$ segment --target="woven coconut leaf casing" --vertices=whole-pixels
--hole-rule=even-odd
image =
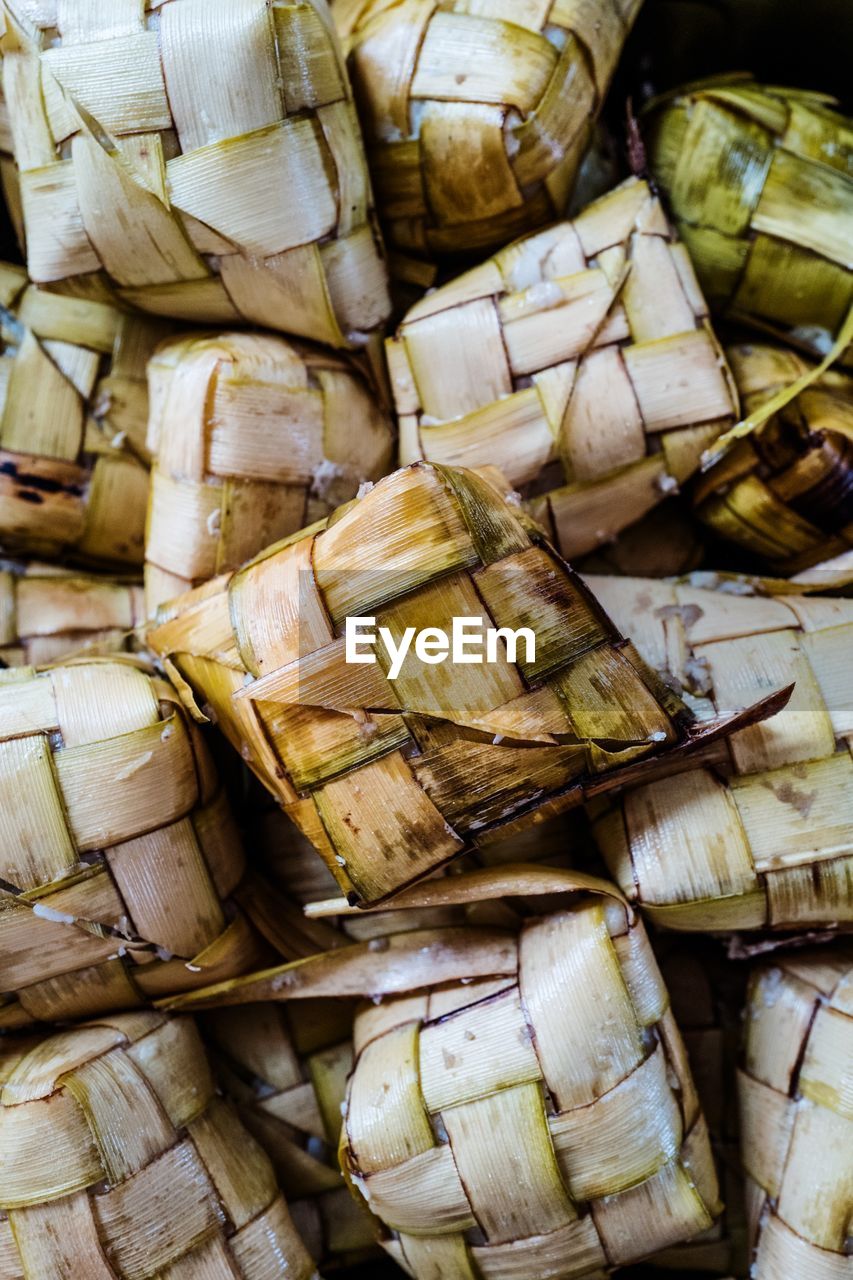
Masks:
[[[264,1280],[285,1274],[295,1280],[317,1280],[313,1263],[295,1228],[269,1162],[227,1103],[217,1096],[199,1035],[190,1019],[168,1019],[151,1011],[119,1014],[38,1040],[0,1042],[0,1279],[5,1280],[51,1280],[73,1276],[83,1280],[139,1280],[150,1276],[213,1280]]]
[[[359,128],[330,15],[323,0],[284,3],[279,0],[114,0],[106,7],[94,0],[34,10],[25,0],[3,0],[8,29],[4,45],[4,85],[21,184],[30,275],[38,282],[58,281],[102,270],[123,299],[147,311],[209,324],[253,323],[299,333],[337,346],[360,345],[386,318],[389,302],[381,247],[372,223],[371,194]]]
[[[746,978],[743,966],[728,963],[717,940],[658,934],[655,949],[675,1018],[681,1031],[700,1103],[707,1124],[725,1208],[713,1227],[688,1241],[672,1246],[655,1257],[654,1263],[668,1274],[699,1273],[729,1277],[748,1274],[744,1185],[740,1163],[737,1095],[733,1086],[738,1059]]]
[[[162,323],[123,313],[104,299],[105,295],[89,281],[61,295],[31,287],[22,268],[0,264],[0,549],[52,557],[63,554],[91,564],[141,565],[148,480],[144,445],[147,413],[146,360],[167,329]]]
[[[142,587],[117,580],[58,569],[47,565],[0,562],[0,666],[43,666],[67,655],[85,652],[86,656],[101,656],[133,648],[136,629],[142,624],[144,616]]]
[[[345,0],[335,6],[363,124],[379,213],[391,244],[406,252],[429,257],[489,249],[562,215],[628,31],[642,0],[458,0],[375,0],[357,8]]]
[[[784,956],[754,973],[746,1012],[745,1047],[739,1079],[743,1165],[746,1173],[753,1254],[750,1275],[754,1280],[808,1277],[824,1280],[846,1280],[850,1273],[850,1213],[853,1202],[853,1107],[850,1095],[850,1064],[853,1057],[853,952],[847,947]]]
[[[595,824],[600,844],[613,876],[655,923],[686,930],[803,929],[824,925],[853,925],[853,709],[849,694],[853,654],[853,600],[786,595],[768,598],[646,580],[592,578],[591,585],[616,620],[663,679],[676,682],[700,718],[752,701],[756,691],[796,682],[789,704],[776,717],[731,736],[708,766],[632,789]]]
[[[679,232],[687,245],[712,311],[775,332],[823,353],[840,329],[853,299],[853,122],[831,110],[834,101],[816,93],[758,85],[745,79],[705,82],[664,99],[651,109],[647,130],[651,168],[665,192]]]
[[[708,1229],[721,1207],[707,1130],[669,1000],[642,924],[614,887],[586,875],[518,864],[422,882],[399,897],[401,921],[424,906],[476,905],[489,910],[497,899],[517,898],[525,919],[401,932],[177,998],[174,1006],[195,1009],[277,1000],[291,1005],[320,996],[371,995],[371,1001],[355,1022],[355,1069],[349,1077],[340,1156],[354,1190],[385,1227],[384,1246],[418,1280],[441,1274],[464,1280],[527,1280],[534,1276],[595,1280],[628,1263]]]
[[[777,572],[791,574],[853,548],[853,377],[840,371],[827,371],[765,424],[743,440],[697,481],[693,494],[698,516],[719,534],[754,554]],[[749,414],[808,371],[810,366],[792,351],[758,344],[732,347],[727,352],[745,414]]]
[[[202,1031],[210,1047],[214,1073],[226,1096],[235,1104],[243,1124],[268,1154],[302,1239],[315,1259],[337,1264],[356,1259],[376,1247],[376,1232],[371,1218],[343,1185],[337,1154],[346,1081],[353,1064],[352,1033],[353,1003],[317,1000],[282,1005],[270,1002],[213,1011],[201,1020]]]
[[[356,494],[362,482],[377,480],[391,465],[394,437],[389,417],[367,383],[352,363],[327,351],[266,335],[222,333],[178,338],[161,346],[148,367],[150,406],[148,445],[155,458],[146,539],[146,600],[149,609],[222,571],[233,569],[275,541],[316,521]]]
[[[644,516],[697,469],[703,451],[737,419],[737,397],[684,246],[676,241],[648,184],[633,178],[587,207],[578,217],[518,241],[413,306],[386,347],[400,426],[400,458],[404,464],[419,458],[457,466],[497,465],[514,486],[551,490],[533,502],[533,513],[566,557],[584,554]]]
[[[0,673],[0,984],[0,1027],[85,1016],[107,1009],[132,1008],[153,998],[257,967],[268,951],[233,899],[245,869],[243,849],[226,800],[198,730],[175,700],[173,691],[127,662],[95,660],[53,668],[38,674],[24,667]]]
[[[603,789],[622,778],[619,767],[695,741],[685,705],[658,680],[624,641],[580,580],[531,525],[477,473],[421,464],[395,472],[324,523],[270,548],[235,574],[224,575],[163,607],[147,636],[186,698],[214,718],[254,771],[318,848],[344,892],[369,903],[397,891],[513,821],[578,804],[590,788]],[[450,634],[453,617],[478,617],[486,628],[529,626],[536,634],[535,655],[521,641],[511,661],[501,648],[493,663],[426,665],[411,650],[395,679],[388,679],[386,648],[377,643],[378,663],[356,666],[345,661],[345,619],[371,615],[398,640],[406,628],[440,627]]]

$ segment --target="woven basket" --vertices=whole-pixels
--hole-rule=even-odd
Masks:
[[[684,707],[636,657],[568,566],[488,483],[474,473],[422,464],[393,473],[319,527],[272,547],[236,574],[224,575],[165,607],[147,637],[187,699],[215,719],[252,768],[320,851],[342,889],[355,900],[376,901],[430,872],[510,822],[571,807],[592,791],[617,784],[625,767],[661,751],[696,745]],[[445,664],[439,676],[411,652],[394,681],[387,679],[383,646],[376,665],[346,664],[343,631],[347,616],[373,616],[397,638],[405,627],[450,626],[454,616],[480,617],[486,626],[514,627],[523,620],[538,633],[537,651],[479,665]]]
[[[743,1164],[746,1172],[754,1251],[750,1276],[755,1280],[813,1277],[817,1280],[847,1280],[850,1274],[850,1211],[853,1200],[853,1108],[850,1101],[851,1019],[853,1012],[853,955],[849,948],[790,955],[755,973],[747,1007],[743,1069],[739,1074]]]
[[[680,687],[700,718],[750,701],[756,691],[796,681],[790,702],[780,714],[717,745],[715,766],[658,780],[630,791],[595,824],[599,842],[614,878],[655,923],[686,930],[805,929],[820,925],[853,925],[853,897],[849,889],[853,866],[853,708],[849,696],[853,634],[853,600],[788,595],[766,598],[644,580],[592,579],[592,587],[659,675]]]
[[[231,897],[245,872],[242,846],[204,743],[168,687],[127,663],[98,660],[53,668],[38,675],[25,668],[0,673],[0,960],[1,1026],[85,1016],[107,1009],[132,1008],[152,998],[258,967],[269,951]]]
[[[362,119],[380,216],[393,246],[424,257],[490,249],[563,213],[624,41],[642,0],[448,0],[405,0],[397,5],[378,0],[358,7],[346,0],[334,8],[349,52],[348,62]]]
[[[390,468],[394,434],[387,414],[353,364],[319,349],[297,346],[272,336],[226,333],[177,339],[162,346],[149,364],[150,411],[148,445],[157,460],[153,471],[146,543],[146,594],[148,609],[223,571],[233,569],[272,542],[305,527],[355,495],[363,481],[375,481]]]
[[[734,1083],[740,1043],[745,984],[744,967],[727,962],[719,945],[710,939],[684,938],[674,934],[658,936],[655,948],[675,1019],[682,1033],[690,1067],[708,1129],[726,1210],[710,1229],[690,1241],[671,1247],[653,1259],[666,1273],[701,1273],[727,1277],[748,1275],[746,1219],[743,1176],[740,1165],[738,1111]]]
[[[31,287],[22,268],[0,264],[0,471],[0,548],[53,557],[63,554],[85,562],[119,565],[141,565],[148,483],[144,442],[147,416],[146,359],[167,330],[161,323],[127,315],[108,303],[91,281],[81,284],[79,294],[56,295]]]
[[[697,469],[702,452],[737,418],[737,397],[684,247],[675,242],[658,203],[646,183],[633,178],[588,207],[579,217],[517,242],[414,305],[386,345],[401,433],[400,454],[403,464],[421,458],[448,465],[475,466],[487,461],[502,469],[511,484],[552,490],[534,502],[533,512],[566,557],[582,555],[642,517]]]
[[[313,1264],[295,1228],[269,1162],[229,1105],[217,1097],[198,1033],[189,1019],[169,1020],[155,1013],[125,1013],[23,1046],[0,1043],[0,1272],[1,1280],[138,1280],[153,1276],[179,1280],[263,1280],[284,1275],[300,1280],[316,1277]]]
[[[424,882],[400,897],[406,907],[460,905],[516,896],[528,917],[521,928],[482,924],[407,932],[344,949],[177,1000],[189,1007],[360,994],[374,997],[355,1024],[356,1063],[348,1084],[340,1155],[353,1187],[385,1227],[385,1247],[418,1280],[444,1275],[460,1280],[596,1277],[708,1228],[720,1207],[707,1132],[669,1000],[641,923],[612,886],[577,874],[520,866]]]
[[[4,0],[9,28],[5,43],[4,82],[21,181],[30,275],[38,282],[57,281],[103,269],[121,298],[147,311],[209,324],[255,323],[343,346],[360,346],[387,316],[389,304],[381,247],[372,222],[371,194],[358,123],[325,0],[165,0],[119,0],[105,9],[95,3],[76,3],[51,14],[22,0]]]
[[[299,1233],[314,1258],[329,1265],[355,1261],[375,1248],[376,1234],[372,1221],[344,1185],[336,1156],[347,1077],[352,1065],[352,1002],[308,1001],[287,1005],[268,1003],[225,1009],[205,1015],[200,1026],[210,1046],[214,1072],[227,1097],[235,1103],[244,1125],[269,1156]]]
[[[759,86],[746,79],[720,80],[685,90],[659,103],[648,120],[649,159],[663,188],[713,311],[779,333],[823,353],[827,339],[837,335],[853,299],[853,232],[853,176],[848,169],[853,123],[831,110],[834,101],[821,94]]]
[[[118,580],[66,571],[39,564],[24,565],[7,562],[0,570],[0,666],[36,666],[51,663],[68,654],[84,653],[88,656],[101,656],[134,648],[135,634],[144,617],[141,587]]]
[[[790,574],[853,548],[853,377],[840,372],[827,372],[747,439],[739,443],[697,483],[694,493],[698,516],[719,534],[754,554],[775,572]],[[790,350],[760,345],[730,347],[728,356],[746,413],[750,413],[807,372],[810,366]]]

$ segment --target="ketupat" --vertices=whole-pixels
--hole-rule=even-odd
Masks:
[[[853,174],[850,170],[853,122],[833,111],[834,100],[818,93],[758,85],[746,78],[719,78],[682,89],[651,106],[646,128],[651,168],[663,190],[713,312],[752,324],[824,354],[839,334],[853,301]]]
[[[146,601],[148,610],[221,572],[234,568],[273,542],[327,515],[340,503],[354,497],[363,481],[374,481],[391,468],[394,428],[376,393],[352,362],[329,351],[269,335],[224,332],[178,338],[160,347],[148,365],[150,404],[148,446],[155,459],[146,534]]]
[[[294,1280],[317,1280],[314,1265],[291,1219],[269,1161],[228,1104],[217,1096],[198,1033],[190,1019],[170,1019],[150,1011],[119,1014],[16,1047],[13,1038],[0,1045],[0,1280],[52,1280],[74,1276],[82,1280],[139,1280],[144,1276],[201,1278],[208,1280],[263,1280],[285,1273]]]
[[[202,1017],[200,1025],[209,1047],[214,1073],[227,1098],[236,1106],[243,1124],[268,1154],[300,1235],[317,1263],[341,1266],[377,1249],[374,1222],[345,1188],[336,1155],[347,1076],[352,1067],[352,1003],[330,1000],[284,1005],[271,1002],[215,1011]]]
[[[769,565],[774,572],[791,574],[853,548],[853,377],[840,371],[827,371],[765,423],[739,442],[694,484],[693,495],[698,517],[716,532]],[[791,350],[763,345],[746,344],[729,348],[727,353],[746,415],[810,371],[811,366]]]
[[[359,5],[337,0],[333,8],[341,30],[362,121],[380,217],[391,245],[408,253],[430,257],[490,249],[563,214],[624,41],[643,0],[457,0],[407,0],[394,4],[379,0]]]
[[[205,744],[168,686],[128,663],[98,659],[55,667],[39,674],[22,667],[0,675],[0,1027],[87,1016],[109,1009],[132,1008],[170,992],[204,984],[215,976],[234,975],[264,962],[272,952],[237,903],[246,866],[243,847]]]
[[[742,1131],[741,1152],[747,1180],[751,1230],[751,1280],[778,1280],[782,1277],[813,1277],[817,1280],[847,1280],[851,1272],[850,1241],[850,1207],[853,1202],[853,1107],[850,1096],[851,1030],[853,1010],[853,953],[848,946],[783,956],[755,971],[746,1008],[744,1058],[738,1079]]]
[[[41,666],[70,655],[101,656],[134,648],[144,619],[143,594],[141,586],[106,577],[78,573],[42,564],[21,564],[0,561],[0,666]]]
[[[369,903],[388,896],[516,821],[572,807],[590,793],[618,784],[629,766],[662,751],[679,753],[699,743],[684,704],[640,661],[572,570],[502,496],[476,473],[420,463],[392,474],[320,525],[273,546],[233,575],[224,575],[161,608],[146,637],[188,702],[217,721],[227,737],[317,848],[346,894]],[[525,654],[523,638],[511,662],[502,649],[481,665],[448,662],[439,678],[411,652],[393,681],[387,674],[387,657],[377,645],[380,662],[356,666],[346,663],[345,619],[372,615],[398,639],[405,628],[442,627],[450,634],[453,617],[480,617],[485,628],[535,628],[535,654]]]
[[[671,928],[705,931],[853,926],[853,708],[849,695],[853,646],[853,600],[783,594],[776,598],[653,581],[593,578],[590,585],[659,676],[680,688],[700,716],[725,714],[765,690],[795,681],[792,698],[782,713],[719,744],[708,766],[633,788],[597,818],[595,829],[610,872],[651,921]]]
[[[702,452],[737,420],[737,395],[684,246],[676,242],[659,203],[645,182],[632,178],[583,210],[576,218],[516,242],[413,306],[386,347],[399,422],[401,463],[421,458],[448,465],[475,466],[487,461],[501,468],[512,485],[550,490],[532,502],[533,513],[566,557],[585,554],[645,515],[698,469]]]
[[[414,908],[518,898],[527,918],[511,924],[422,929],[352,946],[177,999],[175,1006],[196,1009],[271,999],[291,1002],[317,996],[371,995],[373,1001],[356,1020],[356,1066],[349,1079],[341,1144],[342,1162],[356,1192],[385,1225],[384,1246],[418,1280],[444,1274],[463,1280],[526,1280],[539,1275],[590,1280],[709,1228],[721,1206],[707,1132],[669,999],[641,922],[613,887],[591,877],[522,865],[423,882],[400,897],[402,919]]]
[[[125,313],[106,300],[104,292],[87,280],[61,294],[34,288],[21,268],[0,263],[0,474],[0,549],[50,557],[62,555],[90,564],[136,566],[142,563],[148,476],[144,441],[147,415],[146,359],[168,329],[162,323]]]
[[[387,317],[389,302],[381,245],[374,229],[369,179],[350,89],[325,0],[284,3],[268,0],[114,0],[106,9],[94,0],[35,11],[23,0],[3,0],[8,25],[4,45],[4,84],[21,185],[30,275],[43,284],[103,270],[123,300],[148,311],[207,324],[255,323],[343,346],[361,345]]]

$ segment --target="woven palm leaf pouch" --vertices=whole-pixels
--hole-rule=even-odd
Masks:
[[[195,712],[215,721],[320,852],[343,890],[355,900],[378,901],[445,863],[502,826],[545,808],[550,815],[618,782],[626,769],[662,752],[679,754],[733,726],[718,721],[695,732],[688,709],[638,658],[579,579],[529,522],[477,473],[421,463],[394,473],[320,524],[270,548],[234,574],[224,575],[163,607],[147,637]],[[493,651],[494,661],[426,663],[411,650],[394,669],[378,639],[373,662],[349,662],[351,618],[373,620],[393,642],[435,626],[450,636],[459,617],[468,617],[485,632],[525,625],[535,641]],[[770,713],[770,704],[741,713],[748,718]]]
[[[148,447],[155,457],[146,535],[146,595],[148,609],[227,569],[234,569],[267,545],[318,520],[390,469],[394,438],[392,423],[377,393],[351,360],[330,351],[270,335],[227,332],[178,338],[162,345],[148,364],[150,400]]]
[[[671,231],[659,202],[645,181],[630,179],[567,221],[508,245],[488,260],[423,298],[410,309],[386,347],[400,429],[400,460],[406,464],[420,458],[453,466],[497,465],[524,494],[536,493],[530,509],[565,556],[579,556],[610,540],[651,511],[695,472],[705,449],[736,422],[737,394],[686,251]]]
[[[4,1280],[53,1280],[73,1276],[83,1280],[138,1280],[152,1276],[197,1280],[265,1280],[282,1274],[297,1280],[317,1280],[316,1269],[292,1221],[269,1160],[216,1091],[199,1035],[190,1018],[170,1019],[150,1011],[119,1014],[25,1043],[0,1040],[0,1277]]]
[[[387,284],[359,128],[326,0],[168,0],[164,3],[86,0],[34,8],[23,0],[5,0],[4,87],[21,186],[29,272],[40,284],[101,272],[124,301],[157,314],[217,325],[249,322],[342,346],[363,346],[389,313]]]
[[[205,742],[169,687],[130,662],[92,659],[40,670],[24,667],[0,671],[0,1028],[86,1016],[106,1010],[132,1009],[168,993],[255,968],[274,955],[237,900],[246,887],[244,849]]]
[[[168,329],[165,325],[118,309],[91,278],[59,294],[32,287],[21,267],[0,265],[0,551],[55,558],[63,555],[88,564],[128,568],[142,563],[148,476],[145,436],[147,415],[146,360]]]
[[[847,946],[783,955],[773,963],[760,966],[753,975],[745,1013],[744,1048],[738,1079],[742,1134],[741,1151],[747,1182],[751,1240],[751,1276],[758,1280],[812,1276],[827,1280],[846,1280],[850,1273],[850,1207],[853,1200],[853,1113],[849,1087],[853,1029],[853,953]]]
[[[697,516],[720,536],[746,550],[776,573],[792,574],[843,553],[853,547],[853,377],[838,368],[823,373],[746,438],[735,442],[726,455],[697,480],[692,491]],[[746,415],[752,413],[800,380],[813,374],[815,368],[790,349],[759,344],[744,344],[728,349],[728,356]]]
[[[0,663],[8,667],[45,665],[67,655],[101,656],[135,648],[138,630],[144,619],[142,587],[131,582],[33,563],[0,562]]]
[[[748,79],[722,77],[681,90],[650,106],[646,131],[651,168],[663,191],[714,313],[757,326],[823,354],[840,332],[853,300],[853,175],[850,168],[853,122],[838,113],[833,99],[819,93],[756,84]]]
[[[658,674],[680,689],[701,718],[749,702],[755,692],[796,682],[789,704],[779,715],[715,745],[704,767],[631,789],[598,817],[595,830],[612,875],[655,923],[682,930],[713,931],[766,929],[799,931],[853,925],[853,761],[850,750],[853,721],[849,692],[853,655],[853,602],[846,598],[799,596],[790,589],[777,596],[732,593],[723,581],[714,589],[644,580],[594,579],[591,585]]]
[[[426,257],[488,251],[563,214],[625,39],[643,0],[455,0],[373,0],[365,4],[337,0],[332,9],[342,35],[363,124],[379,214],[391,244],[406,253]]]
[[[402,918],[413,908],[518,897],[528,904],[520,928],[482,924],[402,932],[387,938],[381,948],[366,942],[178,999],[177,1005],[191,1009],[272,999],[295,1003],[314,996],[370,995],[372,999],[355,1021],[355,1061],[343,1110],[341,1158],[353,1190],[379,1221],[386,1250],[417,1280],[444,1273],[467,1280],[598,1277],[709,1228],[721,1206],[707,1132],[668,996],[641,923],[616,890],[593,877],[521,865],[424,882],[400,897]]]

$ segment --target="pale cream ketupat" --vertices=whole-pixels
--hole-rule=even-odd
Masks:
[[[610,540],[674,492],[697,470],[703,451],[737,420],[737,394],[684,246],[677,241],[647,183],[632,178],[567,221],[511,244],[487,261],[427,295],[410,309],[386,347],[400,430],[400,459],[404,464],[419,458],[456,466],[497,465],[523,493],[537,492],[530,509],[565,556],[577,557]]]
[[[20,181],[30,275],[42,284],[102,271],[122,299],[147,311],[210,325],[253,323],[325,341],[337,347],[362,345],[387,317],[390,304],[360,130],[326,0],[145,0],[84,0],[34,7],[25,0],[5,0],[4,88]]]
[[[853,925],[853,784],[851,679],[853,654],[853,600],[802,596],[786,585],[778,596],[743,594],[722,581],[716,589],[647,580],[593,578],[589,583],[656,672],[679,688],[700,717],[723,714],[754,699],[757,692],[795,682],[790,702],[779,714],[716,745],[706,766],[630,789],[596,820],[596,833],[612,874],[651,921],[672,928],[704,931],[809,929]]]
[[[424,906],[466,905],[481,912],[480,923],[401,932],[211,988],[173,1002],[191,1010],[272,999],[292,1005],[314,997],[371,995],[355,1026],[355,1060],[342,1113],[341,1159],[354,1191],[382,1224],[385,1249],[417,1280],[430,1280],[438,1273],[463,1280],[523,1280],[547,1274],[557,1280],[593,1280],[710,1228],[721,1207],[707,1130],[669,1000],[641,921],[611,885],[576,873],[520,865],[425,881],[400,896],[400,928]],[[491,923],[496,899],[515,898],[523,914]]]
[[[237,904],[247,887],[244,850],[225,795],[198,729],[176,701],[174,691],[127,661],[93,659],[34,672],[30,667],[0,671],[0,1029],[22,1027],[34,1021],[82,1018],[105,1010],[132,1009],[164,995],[255,968],[274,955],[250,920],[261,917],[251,897],[247,910]]]
[[[145,1011],[119,1014],[38,1039],[0,1041],[0,1280],[137,1280],[154,1276],[167,1280],[265,1280],[285,1274],[291,1280],[318,1280],[316,1269],[292,1221],[268,1159],[240,1123],[233,1109],[217,1095],[198,1032],[190,1020]]]
[[[55,293],[33,287],[21,267],[0,264],[0,547],[0,551],[55,558],[61,555],[95,566],[141,567],[148,479],[145,433],[147,416],[146,361],[158,341],[170,331],[167,325],[119,309],[90,277]]]
[[[395,433],[377,390],[350,357],[270,335],[222,332],[177,338],[160,347],[148,365],[150,404],[148,445],[154,459],[146,537],[146,601],[148,610],[216,574],[236,567],[274,541],[313,523],[387,472],[392,460]]]
[[[741,1152],[747,1183],[752,1280],[790,1280],[808,1277],[817,1280],[848,1280],[853,1270],[850,1248],[850,1213],[853,1202],[853,1103],[850,1091],[850,1065],[853,1058],[853,952],[848,945],[800,953],[792,952],[755,971],[745,1014],[745,1047],[738,1079],[742,1131]]]
[[[144,617],[142,586],[119,578],[91,575],[36,562],[24,563],[0,561],[0,663],[9,666],[41,666],[70,655],[102,656],[136,648]]]

